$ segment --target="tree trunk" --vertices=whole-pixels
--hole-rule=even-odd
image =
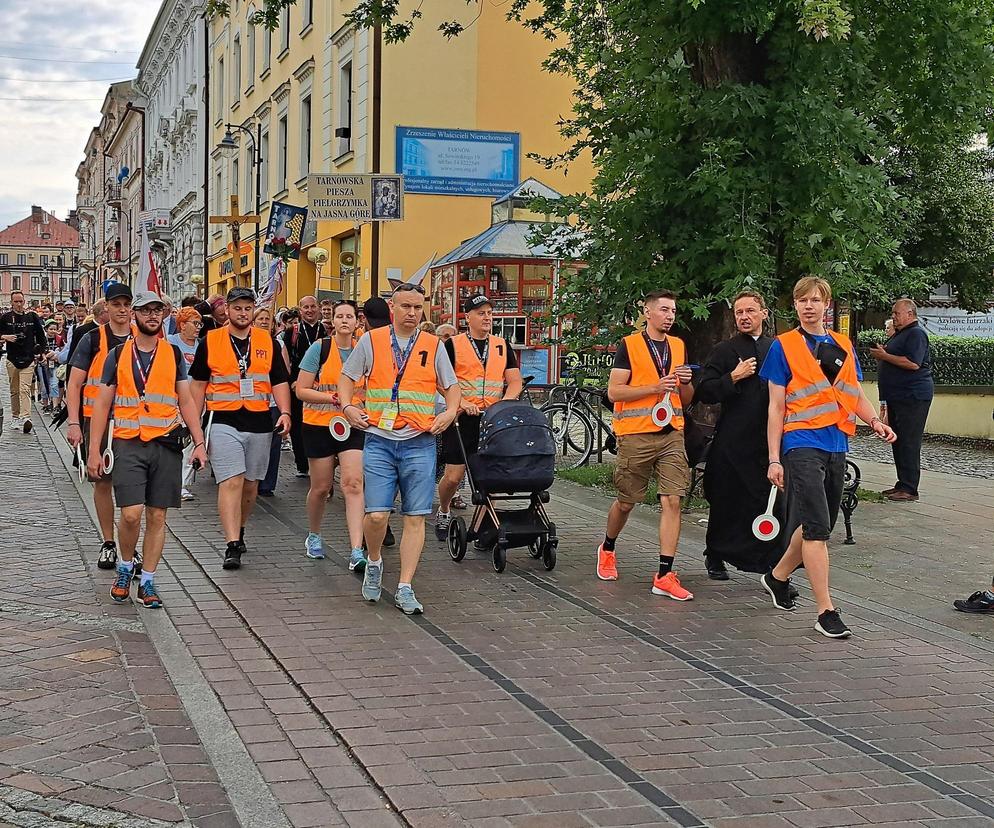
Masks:
[[[684,58],[690,66],[691,77],[704,89],[715,89],[725,82],[741,84],[765,84],[768,55],[764,38],[757,40],[754,33],[743,32],[724,34],[718,40],[686,45],[684,49]]]

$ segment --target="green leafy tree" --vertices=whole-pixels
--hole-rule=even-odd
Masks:
[[[546,206],[571,219],[584,234],[583,257],[588,266],[562,283],[556,313],[574,317],[573,337],[607,343],[630,324],[638,297],[651,288],[669,287],[682,294],[682,314],[700,351],[725,331],[728,298],[745,285],[782,297],[799,274],[814,273],[830,279],[836,293],[859,307],[882,303],[899,294],[921,295],[937,282],[950,281],[970,304],[989,293],[993,232],[986,164],[964,150],[988,125],[994,105],[994,0],[560,0],[509,0],[506,14],[550,40],[553,48],[545,68],[572,78],[575,90],[573,113],[560,127],[570,146],[560,157],[540,159],[551,168],[589,152],[596,169],[590,190]],[[356,27],[380,27],[386,42],[404,41],[420,19],[420,8],[394,0],[359,0],[349,18]],[[547,241],[568,255],[576,246],[555,233]],[[444,37],[458,36],[463,24],[451,20],[438,27]],[[268,0],[265,14],[286,2]]]

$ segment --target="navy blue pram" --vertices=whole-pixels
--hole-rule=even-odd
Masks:
[[[475,541],[477,548],[490,550],[495,571],[502,572],[506,565],[506,553],[509,548],[528,547],[531,557],[541,558],[546,570],[555,568],[558,543],[555,525],[550,521],[543,505],[550,500],[548,491],[554,480],[556,445],[545,414],[525,403],[504,401],[491,406],[482,416],[478,452],[467,460],[468,478],[475,511],[468,528],[461,516],[451,519],[447,541],[450,556],[457,562],[465,557],[468,541]],[[527,503],[524,508],[499,510],[496,504],[509,502]],[[465,456],[465,448],[460,439],[460,445]]]

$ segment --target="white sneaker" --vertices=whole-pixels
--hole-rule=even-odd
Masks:
[[[19,417],[12,417],[10,423],[10,429],[14,431],[18,431],[22,429],[23,420]]]
[[[181,501],[189,501],[194,499],[193,493],[186,488],[181,488]]]

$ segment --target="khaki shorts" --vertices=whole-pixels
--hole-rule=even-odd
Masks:
[[[674,495],[682,497],[686,494],[690,481],[690,470],[688,465],[682,431],[674,430],[667,433],[631,434],[618,437],[618,453],[614,476],[614,481],[619,502],[636,504],[642,502],[653,474],[658,478],[658,495]]]

